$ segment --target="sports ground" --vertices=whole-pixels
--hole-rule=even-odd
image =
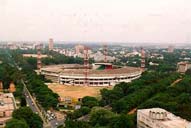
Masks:
[[[111,87],[98,87],[82,86],[68,86],[60,84],[54,83],[51,83],[47,84],[50,89],[54,92],[58,94],[61,98],[67,97],[71,97],[76,99],[81,98],[83,98],[85,96],[89,96],[98,97],[99,99],[100,94],[100,90],[104,88],[111,89],[113,88]]]

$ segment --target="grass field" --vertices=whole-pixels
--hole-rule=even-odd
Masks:
[[[99,99],[100,93],[100,89],[106,88],[111,89],[113,88],[111,87],[95,87],[79,86],[69,86],[63,85],[52,83],[48,84],[47,84],[50,89],[54,92],[58,94],[59,96],[63,98],[66,97],[70,97],[78,99],[79,98],[83,98],[85,96],[89,96],[98,97]]]

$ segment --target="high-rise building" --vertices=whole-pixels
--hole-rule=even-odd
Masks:
[[[174,51],[174,46],[170,45],[169,47],[168,45],[168,51],[169,53],[173,53]]]
[[[52,38],[50,38],[49,41],[49,50],[53,50],[54,46],[53,47],[54,43]]]
[[[152,108],[150,109],[142,109],[138,110],[137,115],[137,128],[190,128],[190,126],[191,122],[188,122],[188,121],[177,116],[163,109],[159,108]]]
[[[86,46],[82,45],[79,44],[75,46],[75,53],[78,54],[83,53],[85,48],[85,47]]]

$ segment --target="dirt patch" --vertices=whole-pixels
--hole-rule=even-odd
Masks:
[[[137,108],[136,108],[132,109],[132,110],[128,112],[128,115],[134,114],[137,110]]]
[[[174,86],[182,80],[183,79],[178,79],[172,83],[171,86]]]
[[[83,98],[84,96],[88,96],[99,97],[100,95],[100,90],[104,88],[112,89],[112,87],[97,87],[81,86],[69,86],[58,84],[54,84],[50,83],[52,84],[47,84],[50,89],[54,92],[58,94],[59,96],[63,98],[66,97],[70,97],[78,99],[79,98]]]

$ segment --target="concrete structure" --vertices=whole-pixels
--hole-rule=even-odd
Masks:
[[[53,50],[54,46],[53,39],[51,37],[49,40],[49,50]]]
[[[159,108],[153,108],[149,109],[142,109],[138,110],[137,115],[137,128],[190,128],[190,122],[187,121],[163,109]]]
[[[131,81],[140,77],[142,72],[140,68],[128,67],[124,67],[112,66],[111,64],[105,63],[97,63],[99,64],[94,64],[89,67],[88,75],[87,80],[89,82],[88,85],[91,86],[113,86],[121,82],[131,82]],[[54,82],[58,82],[65,85],[72,85],[83,86],[84,84],[85,79],[84,74],[84,67],[83,65],[75,64],[66,64],[64,65],[56,65],[43,67],[41,70],[41,73],[45,75],[46,78],[50,79]]]
[[[16,108],[15,100],[13,94],[11,93],[0,93],[0,127],[4,127],[6,122],[10,119],[12,118],[12,113]]]
[[[187,62],[179,62],[177,65],[177,72],[181,73],[185,73],[188,69],[191,69],[191,63]]]

